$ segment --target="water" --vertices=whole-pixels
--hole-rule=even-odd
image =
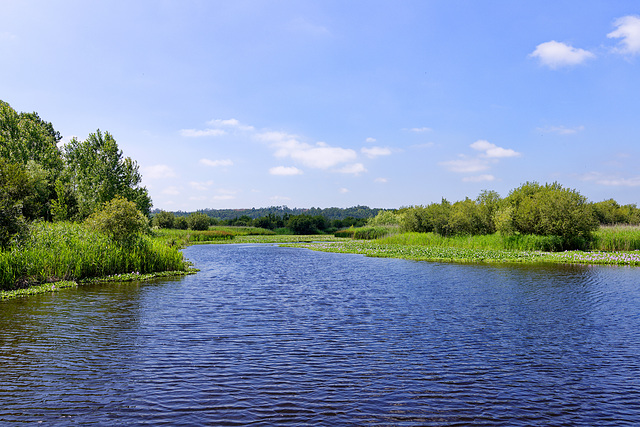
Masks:
[[[104,284],[0,303],[0,423],[43,423],[47,425],[384,425],[638,425],[640,421],[640,269],[615,267],[505,266],[440,264],[323,253],[266,245],[211,245],[189,247],[184,252],[202,271],[197,275],[151,283]]]

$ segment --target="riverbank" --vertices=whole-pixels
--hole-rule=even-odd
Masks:
[[[63,289],[74,288],[85,284],[115,282],[142,282],[164,277],[178,277],[197,273],[199,270],[190,267],[190,269],[178,271],[166,271],[144,274],[134,272],[132,273],[118,274],[109,276],[92,278],[78,281],[59,281],[48,283],[39,284],[25,288],[10,290],[0,290],[0,301],[20,297],[56,292]]]
[[[421,261],[469,263],[545,263],[568,264],[640,266],[640,251],[608,252],[597,251],[591,252],[575,251],[555,252],[479,249],[391,244],[372,241],[343,241],[341,242],[322,242],[289,244],[287,246],[327,252],[356,254],[360,254],[371,257],[381,257],[396,258]]]

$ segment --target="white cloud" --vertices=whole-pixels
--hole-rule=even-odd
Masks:
[[[483,182],[494,181],[495,179],[496,178],[492,175],[488,174],[482,174],[482,175],[466,177],[462,179],[462,181],[467,182]]]
[[[374,180],[374,182],[379,183],[387,183],[389,179],[380,177]]]
[[[497,158],[516,157],[521,156],[521,154],[511,149],[506,149],[495,145],[485,140],[478,140],[470,145],[470,147],[476,150],[484,152],[483,157],[492,158]]]
[[[197,182],[193,181],[189,183],[191,187],[199,191],[207,191],[212,184],[213,186],[213,181],[209,180],[210,181],[202,182]]]
[[[150,166],[143,168],[143,177],[150,179],[156,179],[169,178],[176,177],[176,173],[174,171],[170,166],[162,164]]]
[[[531,57],[535,57],[539,59],[541,64],[549,67],[552,69],[568,66],[578,65],[589,59],[596,58],[593,53],[583,49],[575,48],[567,44],[555,41],[549,41],[538,45],[533,53],[530,54]]]
[[[366,138],[365,142],[369,143],[373,143],[376,142],[376,139],[371,137],[367,137],[369,138]]]
[[[411,132],[419,133],[428,132],[432,131],[432,129],[428,127],[416,127],[407,129],[405,129]]]
[[[322,169],[326,169],[334,166],[354,160],[358,156],[354,150],[337,147],[332,147],[323,142],[319,142],[314,145],[312,145],[299,141],[297,136],[281,132],[265,132],[257,135],[258,138],[271,144],[271,147],[276,149],[274,156],[281,158],[289,157],[309,167]]]
[[[487,170],[489,167],[488,162],[485,160],[477,158],[461,158],[461,159],[449,161],[442,162],[438,163],[450,171],[458,173],[473,173]]]
[[[358,175],[359,174],[367,171],[363,164],[359,163],[354,163],[356,164],[347,165],[336,171],[341,173]]]
[[[617,52],[624,54],[631,54],[631,55],[640,53],[640,17],[630,15],[617,19],[614,24],[618,28],[606,36],[609,38],[618,38],[623,39],[618,43],[622,46],[614,50]]]
[[[172,195],[179,195],[181,192],[181,187],[171,186],[166,188],[162,191],[163,194]]]
[[[222,127],[229,127],[237,129],[243,131],[253,131],[254,127],[249,125],[245,125],[239,122],[237,119],[232,118],[230,119],[214,119],[207,122],[208,125],[213,126],[217,128]]]
[[[207,129],[203,130],[189,129],[182,129],[180,132],[181,136],[186,137],[199,137],[220,136],[226,134],[226,131],[219,129]]]
[[[233,190],[221,189],[217,190],[218,194],[213,197],[213,200],[230,200],[235,199],[235,195],[237,192]]]
[[[278,167],[269,168],[269,174],[273,175],[282,176],[288,176],[299,175],[303,174],[303,171],[295,167],[276,166]]]
[[[345,194],[349,192],[350,191],[346,188],[340,188],[339,191],[341,194]]]
[[[200,159],[199,163],[204,165],[207,166],[213,167],[226,166],[232,166],[233,162],[229,159],[217,160],[212,160],[204,158]]]
[[[366,148],[366,147],[361,149],[361,152],[370,158],[374,158],[380,156],[386,156],[391,154],[391,150],[388,148],[380,147],[376,147]]]
[[[582,131],[586,128],[583,126],[579,126],[572,128],[567,128],[563,126],[551,126],[544,128],[538,128],[538,131],[546,133],[554,133],[560,135],[568,135],[577,133]]]
[[[592,181],[598,184],[606,186],[631,187],[636,187],[640,186],[640,176],[638,176],[627,178],[622,177],[613,175],[605,175],[601,173],[597,172],[592,172],[582,176],[581,179],[584,181]]]

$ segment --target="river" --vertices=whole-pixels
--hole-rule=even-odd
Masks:
[[[268,245],[199,245],[186,248],[184,253],[201,271],[196,275],[154,282],[89,285],[50,294],[0,302],[0,422],[57,425],[363,425],[379,426],[506,425],[640,425],[640,268],[591,266],[469,265],[419,262],[327,253]]]

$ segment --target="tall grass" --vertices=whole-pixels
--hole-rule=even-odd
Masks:
[[[594,238],[591,246],[593,250],[608,251],[625,251],[640,250],[640,226],[624,225],[615,225],[613,226],[603,226],[594,234]]]
[[[32,225],[29,239],[22,245],[5,252],[0,252],[0,289],[10,290],[35,284],[63,280],[80,280],[88,278],[135,272],[142,274],[154,272],[186,270],[187,266],[182,254],[177,247],[171,247],[162,242],[145,236],[127,245],[118,244],[106,236],[88,229],[82,225],[69,223],[37,223]]]
[[[438,247],[492,250],[546,251],[554,252],[577,248],[585,249],[588,241],[582,240],[569,241],[557,236],[518,235],[504,236],[497,233],[489,235],[462,235],[445,237],[435,233],[424,233],[411,232],[388,236],[378,240],[380,243],[387,244],[412,245]]]

